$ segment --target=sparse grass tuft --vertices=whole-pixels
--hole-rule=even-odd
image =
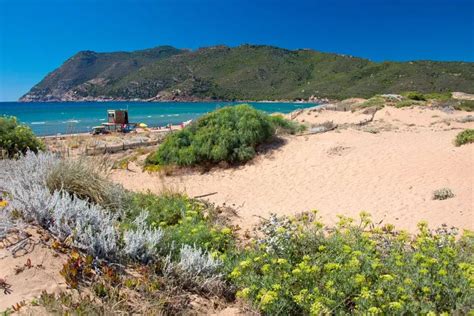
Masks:
[[[295,134],[300,133],[306,130],[306,126],[294,121],[291,121],[285,118],[281,115],[274,115],[269,117],[276,129],[276,134]]]
[[[455,144],[456,146],[460,146],[466,144],[473,143],[474,141],[474,129],[467,129],[463,131],[459,133],[458,133],[455,139]]]
[[[46,185],[51,192],[58,191],[64,191],[71,195],[98,205],[112,209],[119,209],[125,198],[125,191],[119,186],[107,180],[101,167],[93,164],[83,158],[78,159],[68,159],[62,160],[56,165],[50,171],[46,179]]]
[[[433,200],[445,200],[451,198],[452,198],[455,196],[449,188],[443,188],[441,189],[435,190],[433,193]]]

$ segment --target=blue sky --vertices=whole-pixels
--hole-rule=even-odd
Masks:
[[[47,74],[72,55],[81,50],[107,51],[143,49],[166,44],[181,48],[195,48],[220,44],[234,46],[245,43],[273,45],[292,49],[301,48],[310,48],[322,51],[347,54],[368,58],[375,61],[392,60],[400,61],[421,59],[474,61],[474,0],[370,0],[336,1],[224,0],[134,0],[0,0],[0,101],[16,100]]]

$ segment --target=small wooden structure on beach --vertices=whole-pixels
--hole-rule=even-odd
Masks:
[[[93,127],[92,134],[101,134],[113,132],[125,132],[123,133],[129,132],[135,129],[138,123],[130,123],[129,121],[128,110],[118,109],[120,110],[107,110],[107,122],[103,123],[99,126]]]

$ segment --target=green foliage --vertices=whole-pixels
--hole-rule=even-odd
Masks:
[[[270,140],[275,134],[275,126],[272,119],[266,114],[247,105],[225,107],[205,115],[189,126],[180,131],[167,136],[156,152],[147,157],[146,164],[189,166],[203,164],[215,164],[220,162],[237,163],[248,161],[255,156],[257,146]],[[292,124],[288,124],[288,129]],[[278,122],[282,122],[281,118]]]
[[[313,214],[306,214],[295,219],[273,217],[264,226],[260,240],[242,256],[228,277],[241,289],[236,296],[249,300],[265,314],[272,315],[371,314],[423,314],[443,312],[465,314],[473,308],[474,235],[468,232],[460,239],[455,238],[458,231],[444,227],[432,233],[425,224],[419,224],[419,234],[412,239],[407,233],[394,231],[391,225],[380,228],[373,226],[367,213],[361,215],[361,223],[353,223],[351,219],[343,217],[335,229],[326,230]]]
[[[27,94],[28,98],[41,100],[60,99],[68,91],[74,91],[79,96],[152,99],[158,95],[165,99],[280,100],[308,99],[311,95],[340,99],[352,97],[362,97],[367,98],[377,94],[388,93],[398,93],[411,90],[423,93],[454,91],[474,92],[474,63],[462,62],[435,62],[429,61],[376,63],[362,58],[319,52],[311,50],[288,50],[275,47],[259,45],[244,45],[237,47],[220,46],[204,48],[194,51],[186,51],[168,47],[159,47],[152,50],[127,53],[108,53],[80,52],[68,60],[51,75],[46,77]]]
[[[8,157],[12,157],[16,155],[25,153],[28,149],[35,152],[39,150],[44,150],[44,144],[37,138],[29,127],[19,123],[15,117],[8,117],[4,116],[0,118],[0,155],[4,152]]]
[[[445,92],[443,93],[429,93],[425,94],[425,98],[428,100],[433,100],[446,101],[451,99],[452,97],[452,93],[450,92]]]
[[[411,100],[420,101],[425,101],[427,100],[426,96],[422,93],[415,91],[411,91],[403,94],[405,97]]]
[[[148,221],[150,225],[163,227],[175,225],[186,216],[187,211],[193,206],[190,199],[178,193],[168,191],[158,195],[149,192],[145,193],[134,193],[127,208],[127,218],[137,218],[143,209],[149,212]]]
[[[436,100],[437,101],[447,101],[451,99],[452,97],[452,93],[450,92],[441,92],[423,93],[416,91],[409,91],[401,94],[405,96],[405,97],[411,100],[418,101]]]
[[[130,228],[134,220],[144,210],[148,212],[147,224],[151,227],[160,227],[164,232],[164,240],[161,251],[164,256],[171,254],[174,258],[177,254],[182,245],[195,245],[201,248],[209,251],[222,253],[233,247],[234,242],[234,238],[232,230],[224,225],[216,222],[216,214],[217,210],[210,206],[191,199],[182,194],[167,191],[159,195],[154,194],[150,192],[146,193],[134,193],[127,208],[126,214],[122,225],[124,229]]]
[[[473,143],[474,141],[474,129],[467,129],[457,134],[455,141],[455,145],[458,146],[460,146],[466,144]]]
[[[276,134],[292,134],[292,135],[303,132],[306,128],[306,126],[294,121],[291,121],[285,118],[281,115],[272,115],[271,117],[270,115],[270,120],[275,127],[276,129]]]
[[[385,99],[382,97],[377,95],[373,97],[372,97],[363,103],[358,107],[362,108],[375,107],[379,109],[384,107],[385,103]]]
[[[396,109],[397,108],[409,107],[411,106],[423,104],[421,101],[417,101],[410,99],[407,99],[399,101],[395,104]]]
[[[456,110],[466,111],[470,112],[474,111],[474,100],[463,100],[454,106]]]

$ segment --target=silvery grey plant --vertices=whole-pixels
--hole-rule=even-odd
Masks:
[[[49,231],[61,241],[69,240],[73,246],[77,247],[99,259],[116,260],[123,258],[135,260],[145,263],[159,258],[159,252],[164,233],[161,229],[149,228],[146,222],[148,213],[144,211],[136,218],[132,229],[127,230],[122,234],[119,226],[118,217],[122,214],[120,210],[114,212],[110,212],[102,207],[62,191],[50,192],[46,184],[49,171],[60,163],[60,158],[50,153],[40,153],[36,154],[30,152],[16,160],[0,160],[0,190],[7,193],[8,206],[3,210],[0,220],[0,238],[7,235],[13,224],[8,214],[15,210],[21,212],[21,216],[24,221],[38,224]],[[194,246],[184,245],[180,250],[179,262],[171,262],[170,257],[165,258],[165,274],[171,274],[179,276],[185,282],[198,284],[200,288],[213,289],[222,287],[221,275],[219,271],[222,264],[219,260],[214,259],[208,252]]]
[[[214,259],[210,253],[195,246],[183,245],[180,250],[179,262],[171,262],[171,254],[164,259],[163,266],[163,274],[170,279],[176,279],[183,285],[189,288],[193,288],[197,290],[215,294],[221,294],[226,288],[225,283],[222,278],[222,275],[219,271],[222,266],[222,262],[220,260]]]
[[[1,241],[6,238],[11,231],[15,228],[15,224],[9,216],[4,212],[0,212],[0,241]]]
[[[222,262],[220,260],[214,259],[210,253],[199,248],[195,246],[183,245],[180,251],[180,260],[177,264],[177,267],[182,271],[193,277],[211,277],[217,275],[220,267],[222,266]]]
[[[157,257],[158,253],[158,249],[163,237],[163,232],[161,228],[155,229],[151,229],[147,227],[146,220],[148,216],[148,212],[144,211],[135,219],[134,223],[135,229],[131,229],[124,232],[123,241],[124,239],[124,253],[132,259],[145,263]]]
[[[279,253],[285,251],[285,247],[288,242],[297,231],[297,226],[291,222],[289,218],[285,216],[278,217],[275,213],[271,213],[269,219],[264,220],[258,228],[261,233],[261,235],[257,241],[259,244],[263,244],[266,248],[267,251]]]
[[[58,238],[63,241],[69,238],[73,245],[96,257],[106,259],[114,259],[119,257],[121,250],[119,246],[121,235],[117,227],[116,216],[108,212],[99,206],[80,199],[61,191],[50,192],[46,185],[46,179],[49,171],[60,162],[60,158],[50,153],[40,153],[36,154],[29,152],[16,160],[0,160],[0,190],[7,193],[8,206],[5,208],[5,212],[20,211],[23,219],[28,222],[35,222],[51,232]]]

